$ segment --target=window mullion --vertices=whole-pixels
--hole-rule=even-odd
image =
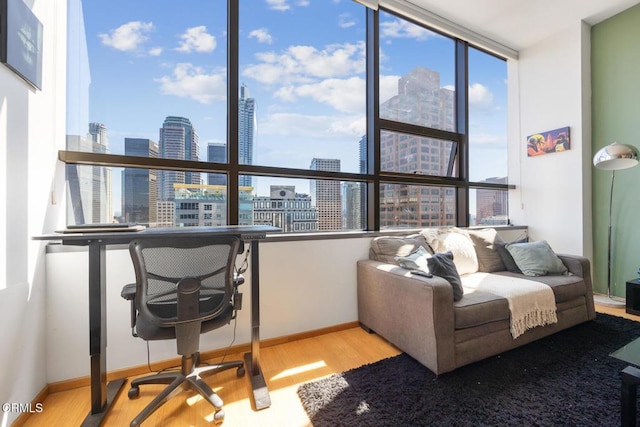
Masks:
[[[239,101],[238,97],[239,91],[239,0],[228,0],[228,37],[227,92],[227,151],[229,166],[229,173],[227,181],[227,223],[230,225],[239,225],[239,172],[238,168],[239,158],[239,120],[238,116],[239,106]]]

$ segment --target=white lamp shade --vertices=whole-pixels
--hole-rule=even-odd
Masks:
[[[625,144],[619,144],[615,142],[600,149],[595,155],[593,159],[593,163],[596,168],[607,170],[618,170],[632,167],[638,164],[638,151],[636,147]]]

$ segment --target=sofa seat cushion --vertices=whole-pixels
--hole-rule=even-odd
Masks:
[[[461,300],[454,303],[455,330],[474,327],[497,321],[510,319],[510,312],[508,302],[505,298],[486,292],[468,288],[465,287],[464,296]]]
[[[578,297],[586,295],[586,287],[583,278],[575,275],[568,276],[562,275],[551,275],[547,276],[526,276],[527,280],[543,283],[551,287],[553,291],[556,303],[560,303],[572,300]],[[492,273],[497,274],[523,278],[522,274],[507,272]]]

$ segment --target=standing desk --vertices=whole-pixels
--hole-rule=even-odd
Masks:
[[[147,228],[140,231],[129,231],[125,228],[115,231],[106,231],[100,230],[89,232],[55,233],[32,237],[36,240],[61,241],[62,245],[88,246],[89,275],[88,279],[89,295],[89,344],[91,391],[91,409],[82,426],[99,426],[126,379],[113,380],[107,384],[106,377],[106,315],[106,246],[128,244],[134,239],[145,239],[192,236],[208,236],[231,235],[239,237],[241,241],[250,243],[251,259],[251,350],[244,355],[252,385],[254,405],[256,410],[267,408],[271,403],[269,394],[259,362],[259,332],[260,322],[259,299],[259,240],[264,239],[267,233],[282,231],[278,228],[270,226],[224,226],[216,227]]]

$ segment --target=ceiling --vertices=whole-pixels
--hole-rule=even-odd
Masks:
[[[640,0],[406,0],[406,1],[495,41],[503,45],[518,51],[531,46],[581,20],[593,25],[602,21],[640,2]]]

